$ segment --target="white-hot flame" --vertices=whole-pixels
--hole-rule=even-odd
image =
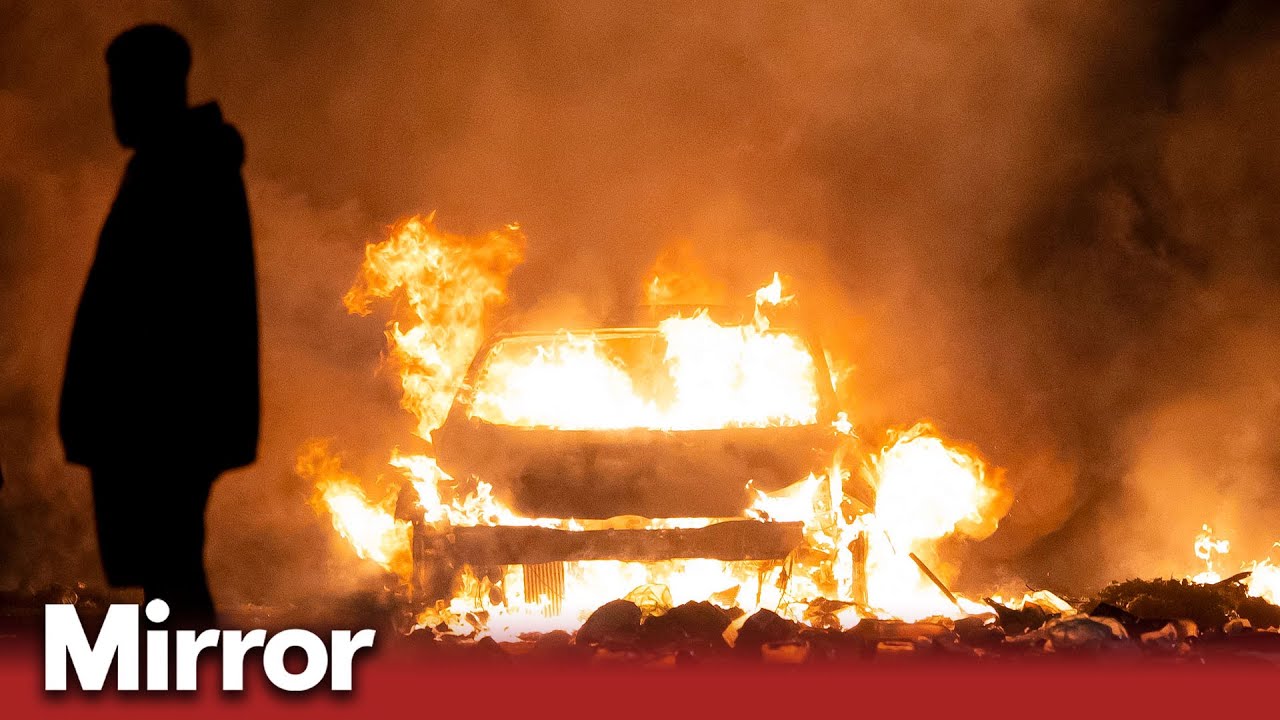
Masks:
[[[638,332],[633,339],[623,335],[615,343],[593,334],[562,333],[554,339],[532,343],[515,337],[495,346],[478,380],[471,415],[494,424],[576,430],[638,428],[680,430],[815,424],[819,405],[813,356],[797,334],[764,330],[760,325],[720,325],[703,312],[690,317],[668,317],[658,325],[656,341],[664,348],[656,358],[642,352],[630,365],[613,346],[644,343],[646,336]]]

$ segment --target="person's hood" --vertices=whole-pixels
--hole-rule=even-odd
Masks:
[[[232,165],[239,170],[245,160],[245,150],[243,141],[238,131],[231,125],[224,121],[220,108],[216,103],[212,102],[189,109],[182,127],[176,135],[177,142],[189,151],[205,157],[212,162]]]

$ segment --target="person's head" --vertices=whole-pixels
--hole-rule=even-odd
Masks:
[[[187,109],[187,77],[191,63],[190,47],[182,35],[167,26],[150,24],[135,27],[122,33],[111,42],[106,51],[110,85],[110,102],[116,136],[123,146],[135,148],[163,135]]]

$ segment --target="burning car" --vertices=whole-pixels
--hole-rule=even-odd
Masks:
[[[990,536],[1012,502],[999,469],[988,466],[975,448],[947,440],[927,421],[859,439],[836,403],[828,360],[775,274],[739,316],[714,305],[673,306],[727,296],[690,262],[657,262],[647,287],[645,316],[583,329],[486,332],[492,311],[506,300],[506,280],[523,255],[524,236],[514,224],[475,237],[442,232],[430,217],[413,217],[395,225],[386,240],[369,245],[356,283],[343,299],[351,313],[368,314],[374,301],[389,301],[388,358],[402,385],[401,405],[418,419],[414,434],[428,443],[416,451],[391,450],[392,477],[362,478],[347,470],[322,438],[304,444],[296,468],[314,483],[313,506],[329,515],[337,533],[355,552],[413,588],[414,627],[452,636],[517,637],[528,630],[575,630],[601,605],[621,597],[655,615],[681,603],[707,601],[747,613],[765,608],[809,625],[848,627],[866,617],[912,619],[989,612],[989,607],[948,590],[954,571],[937,552],[942,539]]]
[[[562,563],[595,560],[654,562],[686,557],[728,561],[780,561],[803,542],[801,523],[747,519],[747,512],[757,494],[778,491],[828,465],[838,439],[834,394],[824,355],[814,337],[796,328],[774,325],[758,312],[748,323],[725,318],[711,308],[666,308],[648,313],[661,321],[579,330],[504,332],[493,336],[479,348],[444,422],[431,436],[440,469],[454,477],[482,477],[512,510],[531,524],[454,527],[445,535],[415,525],[414,562],[417,586],[429,595],[443,596],[454,571],[463,565],[481,568],[522,565],[525,595],[556,598],[564,592]]]

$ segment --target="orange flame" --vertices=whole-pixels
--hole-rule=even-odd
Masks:
[[[1218,569],[1221,562],[1221,556],[1230,553],[1231,544],[1228,539],[1214,536],[1214,532],[1208,524],[1203,524],[1201,532],[1197,534],[1193,546],[1195,556],[1205,563],[1205,569],[1190,578],[1193,582],[1204,584],[1213,584],[1222,581],[1222,576]],[[1250,573],[1243,581],[1249,596],[1262,598],[1273,604],[1280,605],[1280,568],[1269,557],[1259,561],[1245,562],[1239,566],[1241,570]],[[1275,543],[1272,547],[1280,547],[1280,543]]]
[[[1000,471],[989,468],[977,454],[946,443],[929,423],[921,423],[906,431],[892,435],[889,444],[870,457],[863,471],[876,491],[875,509],[850,519],[830,510],[843,504],[842,484],[848,475],[836,464],[825,477],[812,476],[782,493],[760,496],[752,508],[776,520],[805,520],[808,545],[828,552],[820,568],[810,568],[809,577],[831,576],[815,585],[816,595],[830,599],[855,601],[849,544],[862,535],[866,542],[865,578],[867,602],[872,612],[880,616],[914,620],[936,615],[952,617],[988,611],[983,604],[961,597],[953,604],[909,556],[914,553],[932,567],[936,574],[947,575],[937,564],[936,544],[949,535],[980,539],[992,534],[1013,500],[1004,490]]]
[[[394,225],[387,240],[368,246],[356,283],[342,300],[350,313],[368,315],[373,300],[396,298],[395,313],[386,330],[392,362],[399,372],[403,391],[401,404],[418,418],[417,434],[425,440],[443,422],[473,355],[484,340],[486,315],[505,302],[508,277],[522,259],[526,239],[515,224],[474,238],[445,232],[436,227],[433,216],[410,218]],[[304,447],[298,465],[299,474],[317,480],[315,505],[328,510],[339,533],[350,541],[360,557],[369,558],[406,578],[410,576],[410,523],[394,518],[390,503],[370,503],[355,478],[342,472],[336,460],[327,456],[322,445],[311,443]],[[429,456],[403,456],[394,452],[390,463],[409,477],[431,522],[437,522],[452,514],[462,517],[481,517],[483,501],[459,499],[457,510],[440,500],[440,487],[452,481]]]
[[[439,231],[432,215],[425,218],[414,217],[395,225],[388,240],[369,246],[356,284],[342,300],[350,312],[367,316],[373,298],[390,298],[398,292],[400,316],[389,322],[387,334],[394,364],[399,369],[404,393],[401,405],[419,418],[418,435],[425,439],[442,423],[472,357],[484,339],[486,314],[506,301],[507,278],[523,258],[525,237],[515,224],[474,238]]]
[[[992,534],[1013,500],[1003,489],[1001,473],[991,470],[977,454],[946,444],[928,423],[920,423],[897,437],[871,461],[869,469],[876,492],[875,513],[863,519],[868,533],[868,597],[871,604],[904,619],[917,619],[933,615],[955,616],[958,609],[976,611],[978,607],[952,604],[909,557],[913,551],[928,564],[936,562],[935,543],[952,534],[979,540]]]
[[[296,464],[297,475],[315,482],[315,489],[311,502],[318,510],[326,512],[332,519],[334,528],[350,545],[360,558],[371,560],[386,569],[407,578],[412,567],[409,547],[411,527],[409,522],[397,519],[393,515],[394,496],[376,504],[368,498],[359,479],[343,470],[340,459],[329,454],[326,442],[313,440],[305,445]]]
[[[1230,541],[1224,538],[1215,538],[1211,527],[1207,524],[1203,524],[1201,532],[1197,535],[1194,545],[1194,551],[1197,558],[1205,562],[1206,569],[1192,578],[1196,583],[1209,584],[1219,582],[1222,578],[1220,574],[1215,568],[1216,558],[1230,552]]]
[[[1255,597],[1260,597],[1275,605],[1280,605],[1280,567],[1272,563],[1269,558],[1253,564],[1250,569],[1251,573],[1247,580],[1248,594]]]

